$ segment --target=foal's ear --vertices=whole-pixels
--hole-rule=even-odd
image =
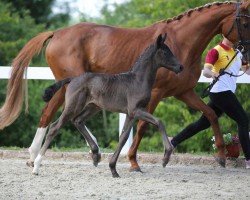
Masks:
[[[157,48],[160,48],[164,43],[167,36],[166,32],[162,37],[162,34],[159,35],[157,39],[157,40],[156,44],[157,42]]]
[[[164,33],[163,36],[162,41],[162,43],[163,45],[167,37],[167,33]]]

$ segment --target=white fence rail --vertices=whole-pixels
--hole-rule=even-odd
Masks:
[[[27,77],[28,79],[47,80],[53,80],[54,78],[54,76],[52,72],[49,67],[29,67],[27,71]],[[11,67],[7,66],[0,66],[0,79],[7,79],[10,77],[11,71]],[[250,84],[250,76],[249,76],[245,74],[237,78],[237,83],[245,83]],[[211,78],[207,78],[202,75],[201,76],[198,82],[203,83],[207,82],[205,83],[211,82]],[[242,71],[238,73],[242,75]]]
[[[27,70],[27,77],[28,79],[47,80],[53,80],[55,79],[53,74],[49,67],[29,67]],[[7,66],[0,66],[0,79],[9,79],[11,72],[11,67]],[[127,142],[124,146],[121,153],[124,154],[125,154],[129,151],[128,150],[132,143],[133,134],[131,130],[131,132],[129,138]],[[238,76],[237,83],[245,83],[250,84],[250,77],[245,74],[243,76],[239,77]],[[120,114],[119,117],[119,132],[120,134],[124,123],[125,117],[125,115],[124,114]],[[207,82],[211,82],[211,79],[207,78],[202,75],[199,80],[198,82],[204,83]],[[238,73],[241,74],[242,72]]]

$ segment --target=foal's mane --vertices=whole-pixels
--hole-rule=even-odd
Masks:
[[[174,21],[179,20],[183,18],[185,16],[189,17],[193,12],[198,11],[198,12],[201,11],[206,8],[211,8],[213,6],[218,6],[225,5],[234,4],[237,2],[233,1],[228,1],[224,2],[215,2],[206,4],[202,6],[197,7],[189,10],[179,15],[172,18],[171,18],[164,20],[159,21],[161,22],[170,23]]]
[[[136,60],[134,64],[132,66],[130,70],[131,71],[133,71],[134,67],[135,69],[137,65],[143,64],[141,63],[151,59],[151,55],[157,50],[155,47],[156,44],[154,43],[150,45],[139,55],[139,56]]]

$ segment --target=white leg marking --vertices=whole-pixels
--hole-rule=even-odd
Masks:
[[[39,153],[34,162],[34,167],[32,173],[36,175],[38,175],[39,169],[42,161],[42,157]]]
[[[87,130],[91,137],[94,141],[98,148],[98,153],[102,153],[100,151],[99,145],[98,147],[97,139],[95,137],[87,127],[85,125],[86,130]],[[87,146],[90,146],[87,141],[85,142],[87,142]],[[91,149],[89,152],[92,153]]]
[[[36,158],[41,148],[42,143],[48,127],[44,128],[38,128],[36,132],[35,136],[31,145],[29,148],[30,157],[30,161],[34,161]]]

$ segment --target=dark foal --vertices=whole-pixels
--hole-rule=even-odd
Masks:
[[[66,122],[71,121],[81,133],[90,145],[93,155],[94,166],[96,166],[100,160],[100,156],[97,145],[86,129],[85,124],[86,120],[102,109],[105,109],[114,112],[126,113],[127,115],[118,146],[110,161],[109,166],[111,170],[113,177],[120,177],[116,170],[116,163],[121,150],[128,138],[130,130],[136,119],[140,119],[157,126],[162,135],[165,151],[163,161],[163,167],[167,164],[169,156],[173,150],[168,139],[163,123],[146,111],[146,107],[150,99],[152,88],[155,80],[157,69],[163,67],[177,73],[181,72],[183,68],[165,43],[166,36],[159,35],[155,43],[149,46],[139,58],[129,72],[115,75],[89,73],[85,73],[78,77],[65,79],[56,83],[45,90],[44,100],[49,101],[56,92],[65,84],[69,83],[65,96],[65,106],[61,115],[57,121],[51,124],[48,134],[39,154],[35,160],[34,165],[33,173],[38,175],[38,170],[42,159],[51,141],[57,134],[59,130]]]

